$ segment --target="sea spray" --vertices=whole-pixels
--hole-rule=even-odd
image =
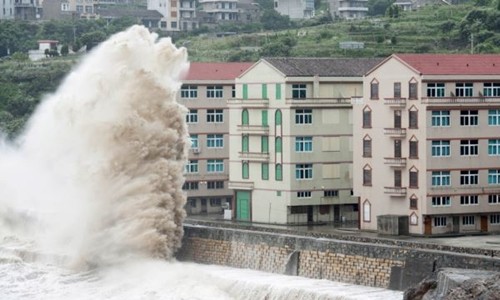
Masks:
[[[180,246],[183,229],[185,195],[182,190],[183,172],[189,144],[187,130],[184,120],[185,108],[175,102],[181,77],[188,67],[186,49],[176,49],[169,38],[159,39],[142,26],[135,26],[113,36],[95,49],[68,76],[54,94],[48,96],[37,109],[11,155],[4,155],[0,162],[19,162],[15,165],[6,163],[0,179],[10,192],[0,193],[4,215],[11,211],[29,215],[34,236],[44,248],[62,252],[73,258],[72,262],[77,265],[96,265],[111,264],[137,257],[169,259]],[[7,170],[15,172],[16,176],[9,178]]]

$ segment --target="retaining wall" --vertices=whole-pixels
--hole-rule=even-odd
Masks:
[[[438,245],[422,244],[405,241],[400,246],[395,240],[348,236],[339,236],[328,234],[306,233],[248,226],[237,226],[206,223],[185,224],[183,245],[176,256],[179,260],[259,270],[275,273],[286,274],[371,286],[402,290],[414,285],[438,269],[444,267],[491,270],[496,271],[500,270],[500,253],[493,251],[485,253],[479,249],[455,247],[445,247]]]

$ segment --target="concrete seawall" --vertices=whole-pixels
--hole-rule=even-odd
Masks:
[[[289,230],[274,229],[253,226],[223,225],[213,222],[191,222],[184,225],[185,232],[182,247],[177,255],[178,260],[252,269],[275,273],[295,275],[362,285],[402,290],[414,285],[438,269],[445,267],[490,270],[495,271],[500,270],[500,251],[488,251],[486,256],[484,250],[478,249],[426,244],[380,238],[368,238],[359,236],[296,232]]]

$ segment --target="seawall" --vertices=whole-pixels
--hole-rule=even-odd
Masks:
[[[485,251],[480,249],[456,247],[380,238],[373,238],[350,235],[340,235],[310,232],[297,232],[292,230],[218,223],[212,222],[192,221],[184,225],[183,247],[177,253],[178,260],[251,269],[275,273],[304,276],[309,278],[324,279],[341,282],[400,290],[404,290],[416,284],[439,269],[444,267],[487,270],[500,271],[500,251]]]

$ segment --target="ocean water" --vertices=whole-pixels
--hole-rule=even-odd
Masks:
[[[186,109],[175,101],[182,77],[189,66],[186,49],[175,47],[169,38],[160,39],[143,27],[136,26],[115,35],[92,51],[67,77],[55,93],[45,96],[20,138],[12,142],[2,140],[0,144],[0,299],[286,299],[401,299],[401,292],[245,270],[176,262],[173,256],[180,246],[183,230],[185,195],[182,189],[184,179],[182,175],[189,145],[187,126],[184,121]]]

